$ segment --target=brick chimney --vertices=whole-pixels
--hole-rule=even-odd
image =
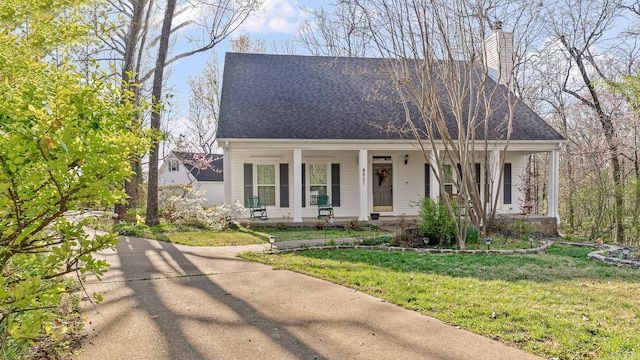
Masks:
[[[511,90],[512,86],[514,59],[513,33],[503,31],[503,23],[497,20],[492,27],[493,32],[491,36],[484,41],[485,48],[486,62],[489,69],[489,75],[500,84],[507,85]]]

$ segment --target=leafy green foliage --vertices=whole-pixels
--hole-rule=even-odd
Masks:
[[[131,105],[122,102],[119,84],[112,83],[91,65],[80,71],[72,65],[66,51],[70,45],[84,40],[85,28],[77,21],[80,2],[26,1],[12,0],[0,3],[0,155],[0,341],[1,349],[19,349],[28,342],[59,335],[66,330],[55,326],[56,308],[68,291],[57,279],[73,271],[81,277],[91,273],[99,275],[104,273],[108,263],[93,258],[92,253],[116,245],[116,238],[112,235],[91,237],[82,230],[83,222],[72,221],[63,217],[68,211],[86,207],[108,208],[123,199],[123,194],[117,185],[131,175],[130,163],[148,149],[148,139],[132,122],[135,116]]]
[[[455,222],[451,217],[446,206],[427,197],[420,201],[420,217],[421,223],[419,227],[419,232],[420,236],[425,236],[429,238],[429,245],[433,245],[448,246],[452,245],[455,239]]]
[[[525,238],[534,233],[534,226],[520,219],[515,219],[508,227],[508,231],[513,234],[519,239],[525,237]]]

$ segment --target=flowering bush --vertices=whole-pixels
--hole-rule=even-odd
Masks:
[[[236,219],[242,215],[246,210],[242,204],[238,201],[235,201],[234,204],[223,204],[219,206],[216,206],[209,208],[206,210],[209,217],[210,227],[216,227],[220,229],[224,229],[229,227],[233,222]]]
[[[232,223],[236,219],[246,211],[242,204],[237,201],[233,204],[226,204],[205,208],[203,204],[205,200],[203,191],[189,189],[183,196],[171,196],[162,200],[162,216],[171,222],[188,224],[203,228],[212,229],[210,228],[224,229],[228,228]]]

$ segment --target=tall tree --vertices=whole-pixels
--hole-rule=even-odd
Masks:
[[[624,191],[623,170],[618,132],[612,110],[606,106],[599,91],[599,82],[606,80],[607,76],[603,70],[601,58],[597,52],[597,47],[605,38],[605,34],[615,25],[615,21],[620,18],[621,10],[617,1],[609,0],[582,0],[580,1],[561,1],[550,23],[549,29],[553,31],[552,35],[558,40],[560,47],[566,56],[570,60],[567,64],[563,78],[562,91],[573,97],[581,104],[589,108],[599,121],[602,133],[607,145],[613,180],[615,204],[615,239],[621,243],[625,240],[624,213]]]
[[[154,72],[152,99],[154,104],[151,116],[151,129],[160,132],[160,119],[162,115],[162,109],[160,105],[162,101],[162,84],[164,80],[164,71],[157,68],[165,67],[180,59],[210,50],[236,30],[261,4],[261,0],[244,0],[240,1],[226,0],[219,0],[211,2],[204,1],[193,3],[185,3],[183,7],[177,11],[181,14],[190,14],[185,9],[195,10],[199,11],[201,23],[185,15],[185,19],[172,28],[172,19],[176,14],[175,0],[167,0],[167,6],[165,10]],[[151,226],[159,224],[158,209],[158,168],[159,158],[157,142],[155,142],[149,160],[149,175],[147,193],[147,202],[146,223]],[[207,39],[202,39],[195,48],[169,57],[169,43],[171,36],[186,27],[195,24],[204,27]]]
[[[540,12],[539,5],[524,1],[486,0],[482,1],[400,0],[358,0],[352,3],[341,2],[342,10],[333,20],[320,13],[320,41],[308,36],[310,49],[322,46],[337,47],[331,54],[351,55],[352,44],[372,44],[369,53],[390,59],[387,74],[393,79],[405,107],[407,120],[403,132],[408,126],[410,136],[418,141],[426,158],[433,166],[441,187],[441,193],[446,194],[443,180],[450,168],[456,183],[458,196],[455,200],[443,197],[450,215],[456,219],[456,239],[460,247],[464,248],[467,222],[463,218],[469,218],[474,226],[487,227],[495,213],[497,196],[492,196],[493,186],[478,189],[475,182],[475,163],[480,162],[477,153],[484,153],[485,173],[495,175],[489,182],[500,182],[503,159],[490,158],[490,154],[506,150],[509,143],[514,105],[517,99],[511,91],[504,92],[490,85],[484,41],[493,25],[502,20],[504,25],[515,29],[531,27],[532,21]],[[489,126],[488,119],[492,117],[492,109],[498,105],[508,108],[507,114],[498,126]],[[499,81],[509,88],[513,88],[513,73],[510,69],[503,72]],[[505,56],[504,49],[497,48],[503,66],[514,61],[513,55]],[[411,114],[419,114],[423,124],[413,124]],[[451,116],[455,119],[455,129],[448,128],[446,119]],[[455,208],[466,210],[458,213]],[[367,30],[358,30],[362,25]],[[492,203],[484,199],[495,199]]]
[[[169,39],[171,31],[171,27],[176,5],[176,0],[167,0],[165,12],[159,43],[155,69],[152,93],[152,108],[150,128],[159,132],[161,123],[162,111],[162,94],[165,65],[169,49]],[[159,135],[152,144],[152,148],[149,158],[148,189],[147,208],[146,224],[150,226],[155,226],[159,224],[158,211],[158,173],[159,151],[158,143]]]

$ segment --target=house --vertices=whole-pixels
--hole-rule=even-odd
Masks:
[[[297,223],[317,216],[315,202],[318,195],[329,194],[336,217],[350,217],[365,221],[374,213],[384,216],[417,215],[419,210],[415,203],[422,197],[438,198],[441,194],[434,168],[429,165],[438,154],[428,149],[425,156],[414,138],[388,129],[402,127],[405,122],[405,112],[396,90],[388,79],[375,75],[387,59],[227,53],[225,61],[218,132],[218,145],[224,149],[225,202],[246,200],[248,195],[259,195],[271,218],[285,218]],[[480,164],[476,164],[478,186],[492,186],[492,195],[498,197],[496,212],[503,214],[520,214],[524,197],[521,188],[527,155],[537,153],[549,153],[548,211],[545,215],[558,221],[558,149],[564,138],[523,102],[517,102],[508,151],[503,152],[505,140],[502,134],[492,135],[488,157],[493,169],[504,158],[503,181],[495,181],[495,174],[481,174]],[[490,121],[492,126],[504,118],[504,109],[496,109]],[[507,87],[490,80],[500,95],[508,91]],[[452,182],[443,185],[447,192],[455,191]],[[450,176],[442,176],[445,181],[453,182]]]
[[[162,196],[181,192],[180,187],[190,185],[195,190],[202,190],[206,199],[205,205],[209,205],[221,204],[225,202],[223,178],[223,156],[219,154],[211,154],[173,151],[167,158],[159,169],[159,177],[158,182]]]

